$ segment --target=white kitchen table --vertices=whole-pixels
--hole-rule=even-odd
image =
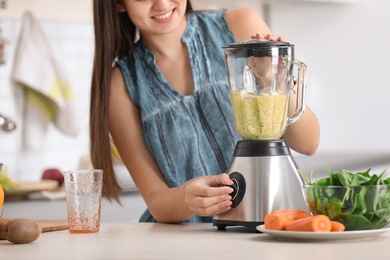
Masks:
[[[378,236],[361,240],[329,241],[304,241],[280,240],[265,234],[252,232],[245,228],[235,227],[228,227],[226,231],[219,231],[210,224],[165,224],[143,223],[102,223],[100,232],[93,234],[70,234],[68,230],[42,233],[38,240],[28,244],[14,245],[4,240],[0,241],[0,260],[27,259],[38,259],[42,260],[49,259],[84,259],[102,259],[106,260],[111,259],[165,259],[169,260],[180,259],[201,259],[242,260],[259,259],[263,260],[296,259],[304,260],[355,259],[390,259],[390,231]]]

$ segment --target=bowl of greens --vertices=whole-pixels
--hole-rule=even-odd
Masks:
[[[322,178],[316,181],[312,182],[312,171],[308,180],[300,173],[305,183],[303,187],[305,197],[308,207],[312,214],[316,215],[321,214],[326,215],[331,219],[343,223],[346,230],[361,230],[378,229],[387,226],[390,222],[390,178],[384,179],[385,170],[379,175],[371,174],[369,169],[364,172],[353,173],[346,170],[341,170],[338,172],[333,172],[328,168],[329,177]]]

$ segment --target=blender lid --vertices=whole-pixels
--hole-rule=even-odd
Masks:
[[[262,39],[263,40],[259,40],[253,39],[255,40],[250,40],[242,42],[229,44],[227,47],[223,47],[226,54],[232,54],[236,56],[246,57],[253,56],[258,57],[269,56],[273,56],[274,52],[272,47],[275,47],[279,49],[279,55],[283,56],[291,54],[291,50],[295,45],[288,42],[266,40]]]
[[[281,46],[292,46],[294,45],[288,42],[278,41],[272,41],[263,39],[261,40],[251,39],[253,40],[242,41],[244,42],[233,43],[229,45],[226,47],[224,48],[238,48],[257,47],[262,47]]]

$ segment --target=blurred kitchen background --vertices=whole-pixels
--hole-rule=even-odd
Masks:
[[[307,100],[308,106],[315,112],[321,125],[321,142],[317,155],[310,157],[295,155],[300,167],[307,171],[313,168],[325,171],[326,166],[356,170],[372,167],[381,171],[386,168],[390,171],[390,120],[389,109],[390,87],[388,79],[390,55],[390,31],[387,27],[390,22],[390,1],[381,0],[193,0],[193,5],[198,9],[216,8],[249,7],[255,9],[262,15],[275,34],[284,36],[296,45],[296,57],[308,64],[309,74]],[[9,119],[16,124],[15,130],[0,129],[0,161],[6,165],[9,177],[17,181],[39,181],[45,169],[52,168],[63,170],[78,168],[88,156],[89,140],[88,133],[89,95],[93,50],[93,35],[91,5],[91,0],[1,0],[0,14],[1,42],[4,47],[4,55],[0,70],[0,115]],[[69,77],[76,99],[74,106],[78,111],[74,119],[79,123],[80,131],[76,137],[66,136],[51,124],[38,148],[27,149],[22,146],[23,112],[23,102],[21,98],[21,88],[12,81],[12,75],[16,46],[21,29],[23,12],[29,10],[39,21],[54,52]]]

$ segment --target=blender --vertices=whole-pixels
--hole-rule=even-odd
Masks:
[[[307,210],[302,188],[303,181],[297,171],[298,167],[293,158],[285,140],[281,139],[286,130],[288,125],[298,120],[303,114],[306,106],[305,99],[307,68],[305,64],[294,58],[294,45],[287,42],[260,40],[251,40],[240,43],[234,43],[224,48],[225,58],[234,123],[236,130],[243,140],[239,141],[236,145],[232,161],[227,172],[234,183],[232,197],[232,209],[227,212],[214,216],[212,225],[223,231],[227,226],[242,226],[254,229],[264,223],[264,217],[272,211],[283,209],[300,209]]]

